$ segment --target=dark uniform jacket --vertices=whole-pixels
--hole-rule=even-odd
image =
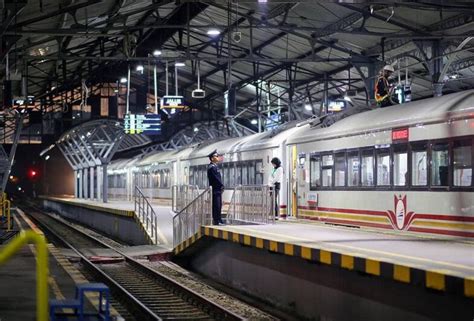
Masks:
[[[214,193],[218,193],[222,192],[223,187],[224,187],[219,169],[217,165],[218,164],[211,163],[208,165],[207,174],[209,182],[209,185],[212,186],[213,190]]]
[[[380,76],[377,80],[375,88],[375,99],[378,105],[387,105],[391,104],[390,101],[389,91],[390,89],[390,85],[386,77],[382,76]]]

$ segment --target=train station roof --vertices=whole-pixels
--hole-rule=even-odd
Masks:
[[[257,117],[269,117],[274,107],[287,114],[287,120],[302,119],[320,112],[321,102],[328,98],[349,96],[353,104],[366,104],[378,70],[385,64],[392,64],[402,80],[411,85],[413,99],[431,97],[435,84],[442,84],[445,93],[474,88],[474,21],[474,3],[463,1],[438,2],[434,1],[413,2],[397,1],[248,1],[244,0],[222,1],[182,1],[106,0],[56,1],[43,0],[39,1],[5,1],[4,48],[1,53],[3,62],[8,65],[10,79],[26,78],[28,94],[37,98],[60,97],[65,101],[73,99],[70,90],[86,85],[114,84],[127,73],[127,66],[131,67],[131,86],[150,85],[153,80],[152,69],[156,64],[158,71],[158,96],[165,96],[167,79],[164,74],[167,63],[169,68],[169,93],[175,93],[173,76],[177,75],[178,93],[188,100],[194,111],[201,111],[205,119],[219,120],[224,116],[225,92],[230,88],[236,88],[237,110],[241,123],[255,130],[256,124],[250,122]],[[190,95],[197,85],[198,74],[206,97],[198,99]],[[135,72],[135,67],[140,64],[145,66],[144,74]],[[176,62],[182,62],[185,66],[175,67]]]

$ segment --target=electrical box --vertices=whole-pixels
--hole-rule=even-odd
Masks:
[[[196,89],[192,91],[192,97],[195,98],[204,98],[205,96],[205,91],[201,89]]]

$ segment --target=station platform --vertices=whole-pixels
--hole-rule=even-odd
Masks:
[[[109,214],[126,219],[138,220],[134,210],[134,205],[133,201],[122,201],[112,200],[107,203],[97,201],[81,199],[61,197],[49,197],[43,196],[39,198],[46,201],[69,205],[77,208]],[[160,246],[170,251],[172,250],[173,236],[173,213],[170,206],[163,205],[162,203],[158,204],[152,203],[153,211],[154,209],[158,222],[158,230],[157,232],[160,238]],[[101,230],[101,225],[110,226],[111,222],[107,220],[95,222],[93,228]],[[123,235],[131,231],[129,230],[125,231],[116,231],[119,234]],[[111,232],[112,235],[115,231],[111,231],[104,230],[104,232]],[[80,216],[89,215],[85,213],[81,213]]]
[[[174,253],[178,255],[189,247],[203,236],[239,243],[243,245],[291,256],[299,257],[306,260],[333,266],[342,269],[355,271],[378,277],[387,278],[400,282],[420,286],[439,291],[453,292],[467,297],[474,298],[474,244],[467,242],[458,242],[446,239],[399,235],[345,227],[332,226],[319,223],[297,221],[293,222],[278,221],[274,224],[264,225],[241,225],[211,226],[203,227],[198,233],[175,248]]]
[[[0,266],[0,320],[18,321],[29,320],[36,320],[36,253],[34,245],[26,245],[9,260],[4,264]],[[52,244],[48,244],[49,274],[48,285],[49,283],[49,299],[56,299],[61,300],[69,298],[74,298],[76,285],[89,282],[69,261],[61,252],[58,248],[54,247]],[[38,233],[43,234],[22,212],[14,210],[15,225],[21,230],[31,229]],[[88,293],[87,297],[91,305],[98,306],[99,299],[97,295]],[[112,308],[111,315],[115,317],[119,316],[116,310]],[[0,249],[5,246],[3,243]]]
[[[387,278],[400,282],[424,287],[437,291],[453,292],[474,299],[474,242],[463,239],[455,240],[439,236],[419,236],[412,233],[406,235],[399,233],[382,232],[378,230],[363,229],[329,225],[323,223],[305,220],[288,219],[278,221],[274,224],[264,225],[234,225],[202,227],[200,231],[173,249],[175,256],[180,254],[204,236],[228,241],[289,256],[296,256],[306,260],[378,277]],[[104,211],[121,216],[134,216],[133,202],[113,201],[106,203],[84,200],[60,198],[46,198],[53,201],[96,210]],[[167,247],[172,249],[173,231],[172,221],[173,213],[169,206],[153,205],[158,218],[160,231],[168,241]]]

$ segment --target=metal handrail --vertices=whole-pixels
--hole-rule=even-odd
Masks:
[[[173,245],[175,247],[198,232],[201,226],[210,224],[212,215],[211,209],[212,193],[211,187],[209,187],[201,193],[201,194],[188,204],[178,213],[173,218]]]
[[[48,301],[49,297],[48,282],[49,275],[48,260],[48,253],[46,241],[44,236],[30,230],[20,232],[20,234],[11,240],[0,252],[0,265],[6,262],[26,244],[30,243],[34,243],[36,246],[37,257],[36,264],[36,321],[48,321],[49,318],[48,313]]]
[[[262,224],[274,223],[275,217],[274,218],[275,196],[270,186],[264,185],[237,185],[234,189],[227,216],[227,222],[231,224],[253,223]]]
[[[198,185],[172,185],[172,210],[176,213],[180,211],[196,198],[200,193]]]
[[[158,230],[157,216],[153,208],[146,197],[143,193],[138,186],[135,186],[134,201],[134,209],[136,214],[144,229],[147,233],[151,239],[154,244],[160,244],[158,239],[159,235]],[[166,243],[166,240],[162,240],[162,243]]]

